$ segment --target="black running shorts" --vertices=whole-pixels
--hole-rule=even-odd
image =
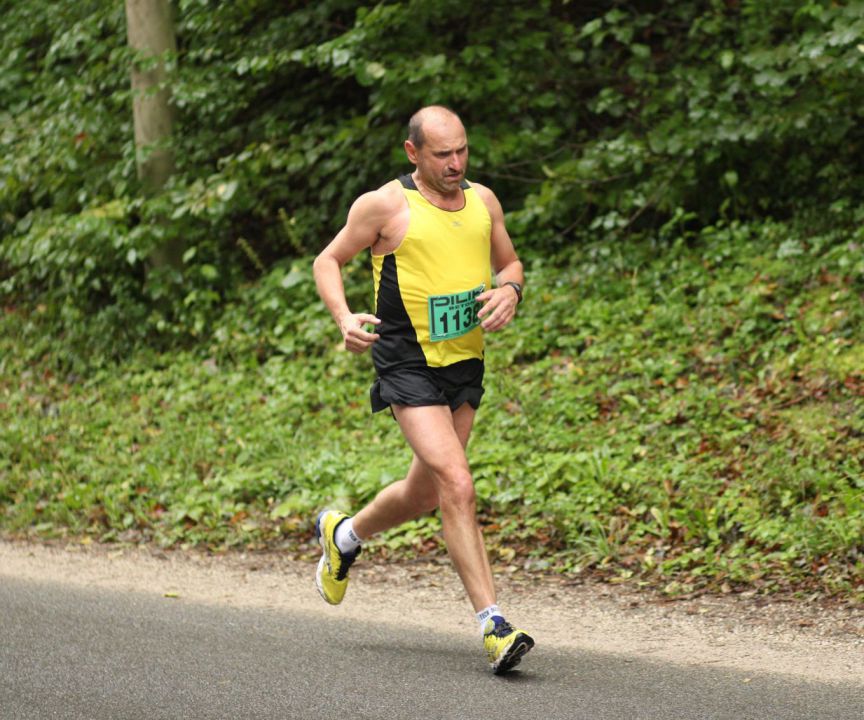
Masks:
[[[476,410],[479,406],[484,390],[482,385],[484,373],[484,361],[479,359],[469,359],[443,367],[414,366],[410,367],[398,367],[380,375],[374,383],[370,391],[372,412],[378,412],[394,405],[420,406],[439,405],[448,405],[451,410],[455,410],[467,401]]]

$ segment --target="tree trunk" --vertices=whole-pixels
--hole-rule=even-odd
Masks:
[[[174,171],[174,158],[170,143],[173,119],[170,88],[166,84],[167,76],[164,60],[165,53],[176,53],[176,43],[172,13],[169,0],[125,0],[129,46],[136,52],[131,74],[137,170],[145,192],[150,193],[159,192]],[[170,240],[151,255],[151,262],[159,268],[168,265],[179,268],[182,263],[183,246],[179,240]]]

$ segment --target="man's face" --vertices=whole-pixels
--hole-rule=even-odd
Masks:
[[[422,183],[445,195],[456,192],[466,173],[468,161],[468,150],[467,137],[463,126],[457,118],[444,118],[427,121],[423,126],[424,142],[418,150],[410,141],[406,141],[406,150],[410,160],[416,165]]]

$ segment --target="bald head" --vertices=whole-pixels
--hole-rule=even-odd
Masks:
[[[462,126],[461,120],[455,112],[445,106],[437,105],[423,107],[414,114],[409,121],[408,130],[408,139],[418,150],[422,147],[425,141],[425,137],[424,128],[433,124],[438,125],[455,122]]]
[[[409,124],[409,138],[403,143],[408,160],[416,166],[416,170],[412,175],[420,189],[449,200],[462,199],[460,186],[466,172],[469,155],[467,137],[464,126],[456,113],[443,106],[433,105],[421,109],[414,114]]]

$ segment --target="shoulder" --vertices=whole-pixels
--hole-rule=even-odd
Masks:
[[[398,180],[393,180],[375,190],[360,195],[354,202],[349,211],[349,219],[372,221],[379,220],[383,223],[393,215],[401,210],[405,202]]]
[[[503,215],[503,211],[499,201],[492,190],[482,184],[471,181],[470,186],[477,194],[479,198],[483,201],[492,217],[496,218]]]

